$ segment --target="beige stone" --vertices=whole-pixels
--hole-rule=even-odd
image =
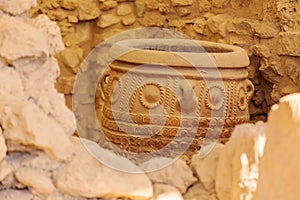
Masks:
[[[101,28],[106,28],[115,24],[118,24],[120,21],[120,19],[114,15],[112,14],[104,14],[98,19],[97,26]]]
[[[188,190],[184,195],[184,200],[218,200],[217,196],[216,195],[211,193],[212,192],[207,191],[201,183],[196,183],[188,189]]]
[[[189,6],[193,4],[193,0],[171,0],[173,6]]]
[[[144,0],[136,0],[135,3],[136,10],[138,18],[139,17],[143,17],[145,13],[146,9],[146,1]]]
[[[300,94],[298,93],[281,98],[279,104],[273,106],[268,117],[268,123],[266,129],[267,140],[265,146],[264,154],[260,162],[259,171],[260,174],[258,182],[257,195],[255,199],[262,199],[266,200],[277,199],[283,199],[292,200],[300,198],[300,194],[298,191],[300,184],[300,174],[299,172],[300,162],[298,158],[300,151],[299,145],[300,141],[299,133],[300,117],[299,113],[300,107]]]
[[[230,21],[227,25],[227,29],[230,33],[231,32],[241,35],[245,35],[252,36],[254,33],[253,24],[249,19],[245,18],[235,18],[231,20]]]
[[[83,49],[75,46],[76,47],[67,48],[62,51],[60,55],[61,55],[62,61],[68,66],[72,68],[74,68],[80,64],[83,58]]]
[[[64,193],[75,196],[80,196],[88,198],[99,197],[115,194],[123,196],[138,196],[146,198],[152,197],[153,193],[152,184],[145,174],[142,173],[138,174],[129,174],[131,173],[117,171],[104,165],[98,161],[87,151],[78,138],[73,138],[73,145],[74,155],[70,161],[64,165],[61,165],[54,174],[55,186]],[[98,146],[96,143],[94,145]]]
[[[265,131],[265,123],[259,122],[255,124],[245,124],[236,126],[230,139],[221,153],[219,157],[219,162],[217,168],[215,185],[216,183],[216,192],[219,200],[229,200],[252,199],[256,191],[257,187],[257,182],[259,174],[259,170],[258,169],[260,160],[263,155],[265,140],[266,142]]]
[[[230,2],[232,7],[235,9],[236,9],[249,6],[251,1],[249,0],[231,0]]]
[[[64,9],[73,10],[77,8],[79,6],[80,2],[81,1],[75,0],[62,0],[60,4]]]
[[[168,3],[159,3],[158,5],[158,9],[160,13],[164,14],[168,14],[170,12],[171,8],[170,4]]]
[[[96,2],[92,0],[86,0],[84,1],[80,1],[80,3],[77,9],[78,11],[78,17],[79,21],[83,21],[92,20],[98,18],[98,17],[101,13],[99,8]]]
[[[36,0],[11,0],[7,1],[5,0],[1,0],[0,3],[0,10],[1,10],[7,13],[14,15],[20,15],[28,10],[33,7],[36,6],[37,2]]]
[[[198,0],[198,5],[200,13],[209,11],[211,8],[211,2],[208,0]]]
[[[217,8],[223,8],[227,6],[227,4],[231,1],[227,0],[212,0],[211,2],[212,6],[216,7]]]
[[[12,173],[12,169],[13,170],[11,166],[9,166],[5,160],[3,161],[1,161],[0,164],[0,181],[2,182],[8,175]]]
[[[176,7],[176,11],[178,15],[178,16],[183,17],[187,16],[191,14],[191,8],[189,7],[178,7],[177,9]]]
[[[102,4],[101,9],[104,10],[109,10],[113,8],[117,7],[118,3],[116,1],[112,0],[107,0],[109,1],[104,1]]]
[[[143,16],[145,17],[139,20],[139,21],[141,25],[148,27],[156,26],[158,27],[163,26],[163,25],[165,22],[166,17],[157,13],[152,12],[148,12]]]
[[[45,59],[45,58],[49,53],[49,51],[46,37],[45,36],[42,31],[20,19],[8,16],[2,16],[0,19],[0,44],[2,44],[0,48],[0,56],[6,60],[11,61],[19,59],[26,57],[37,58],[35,59],[41,58]]]
[[[8,140],[15,141],[25,145],[32,145],[37,148],[45,150],[48,154],[54,158],[63,160],[69,157],[71,144],[65,132],[61,126],[38,108],[38,107],[33,104],[29,102],[23,101],[7,93],[2,92],[1,95],[0,107],[1,113],[1,120],[4,131],[3,133],[4,137]],[[9,105],[15,105],[13,106],[7,106]]]
[[[218,33],[222,36],[225,37],[226,35],[226,27],[227,23],[231,17],[226,14],[221,14],[219,15],[213,16],[208,19],[206,23],[207,27],[211,30],[212,33]]]
[[[0,126],[0,162],[2,162],[2,161],[5,157],[6,156],[7,148],[5,142],[5,140],[2,134],[2,130]]]
[[[117,10],[117,15],[121,16],[128,15],[132,13],[132,9],[130,5],[125,3],[121,3],[123,4],[118,5]]]
[[[32,200],[33,198],[33,193],[32,195],[29,191],[25,190],[19,190],[9,189],[7,190],[1,190],[0,193],[1,200]]]
[[[183,198],[180,192],[174,187],[169,185],[159,184],[155,184],[153,185],[154,193],[154,197],[152,197],[156,200],[183,200]]]
[[[260,38],[266,39],[270,39],[273,38],[277,35],[279,31],[275,28],[271,26],[267,23],[264,23],[258,22],[254,24],[254,35]]]
[[[195,22],[194,20],[194,24],[193,28],[195,32],[203,35],[205,34],[205,30],[207,26],[206,25],[206,20],[202,18],[196,18]]]
[[[68,22],[73,23],[78,23],[78,19],[77,16],[73,16],[69,15],[68,18]]]
[[[279,55],[300,56],[300,43],[299,45],[300,33],[298,32],[281,32],[283,33],[279,33],[278,41],[278,45],[277,52]]]
[[[193,174],[191,170],[186,164],[183,160],[179,159],[173,163],[166,167],[152,172],[147,173],[148,176],[154,184],[165,184],[175,186],[181,193],[185,193],[188,187],[194,183],[197,179],[193,176]],[[141,164],[140,166],[143,170],[148,171],[151,169],[155,169],[157,165],[159,167],[161,163],[166,161],[169,158],[158,157]]]
[[[57,87],[58,91],[64,94],[73,94],[73,88],[75,80],[75,77],[71,76],[61,76],[61,78],[60,76],[58,80]]]
[[[290,58],[285,61],[286,71],[287,76],[293,81],[293,83],[297,85],[299,83],[300,79],[300,71],[297,60],[294,59],[294,58]]]
[[[205,157],[201,158],[200,159],[200,155],[196,154],[193,156],[191,165],[193,170],[196,174],[199,180],[203,185],[207,191],[211,193],[215,193],[215,185],[216,171],[221,151],[224,149],[224,145],[220,144],[216,144],[216,146],[210,151],[212,152],[206,152],[208,153]]]
[[[48,194],[55,190],[55,188],[49,176],[44,172],[40,170],[32,168],[24,167],[20,167],[15,174],[16,177],[18,181],[31,189],[35,192],[39,193],[40,194]]]
[[[135,23],[136,21],[136,17],[133,15],[128,15],[130,16],[126,16],[121,19],[122,24],[126,26],[129,26]]]
[[[271,57],[271,53],[268,47],[264,45],[262,45],[256,44],[258,45],[254,45],[250,47],[250,48],[254,55],[265,58],[267,58]]]

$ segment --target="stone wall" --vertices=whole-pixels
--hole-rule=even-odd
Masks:
[[[206,40],[237,45],[246,49],[252,62],[248,68],[250,79],[254,83],[256,91],[250,105],[251,119],[266,119],[266,115],[271,105],[278,101],[281,96],[299,91],[300,69],[298,65],[300,61],[300,48],[298,44],[300,36],[299,16],[300,3],[296,0],[269,0],[265,1],[255,0],[88,0],[84,1],[74,0],[38,0],[38,6],[30,11],[31,15],[42,13],[48,15],[50,19],[56,21],[60,28],[66,48],[63,52],[57,55],[62,73],[58,81],[57,88],[66,95],[68,105],[70,106],[73,83],[81,62],[97,44],[111,36],[122,31],[139,27],[151,26],[162,27],[179,31],[194,39]]]

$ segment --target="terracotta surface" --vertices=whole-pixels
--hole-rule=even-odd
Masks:
[[[235,125],[249,121],[249,115],[248,104],[254,92],[254,85],[247,79],[248,75],[246,68],[249,62],[246,52],[241,48],[229,45],[200,41],[195,42],[181,39],[160,39],[150,39],[148,40],[125,40],[117,43],[110,49],[110,54],[115,60],[104,73],[99,85],[102,99],[98,99],[100,107],[97,111],[99,121],[106,136],[109,140],[127,150],[135,152],[151,152],[159,149],[171,142],[170,146],[174,148],[173,153],[183,150],[179,147],[193,139],[189,154],[200,149],[204,136],[218,138],[220,133],[220,141],[225,142],[230,136]],[[168,51],[176,47],[180,52]],[[194,141],[191,132],[196,129]],[[165,110],[160,112],[160,107]],[[154,134],[151,138],[148,134]]]

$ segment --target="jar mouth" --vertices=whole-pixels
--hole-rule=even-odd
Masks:
[[[123,40],[114,44],[110,50],[109,54],[114,60],[139,64],[161,64],[175,66],[211,67],[244,67],[249,65],[249,59],[244,49],[236,46],[212,42],[207,41],[183,39],[132,39],[128,40]]]

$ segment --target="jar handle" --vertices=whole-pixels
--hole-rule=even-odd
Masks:
[[[246,82],[247,96],[248,101],[249,103],[254,93],[255,88],[254,87],[253,83],[249,80],[247,78]]]
[[[107,84],[109,83],[110,75],[110,70],[108,69],[101,75],[100,80],[100,97],[101,97],[103,101],[105,101],[107,97],[106,98],[107,94]]]

